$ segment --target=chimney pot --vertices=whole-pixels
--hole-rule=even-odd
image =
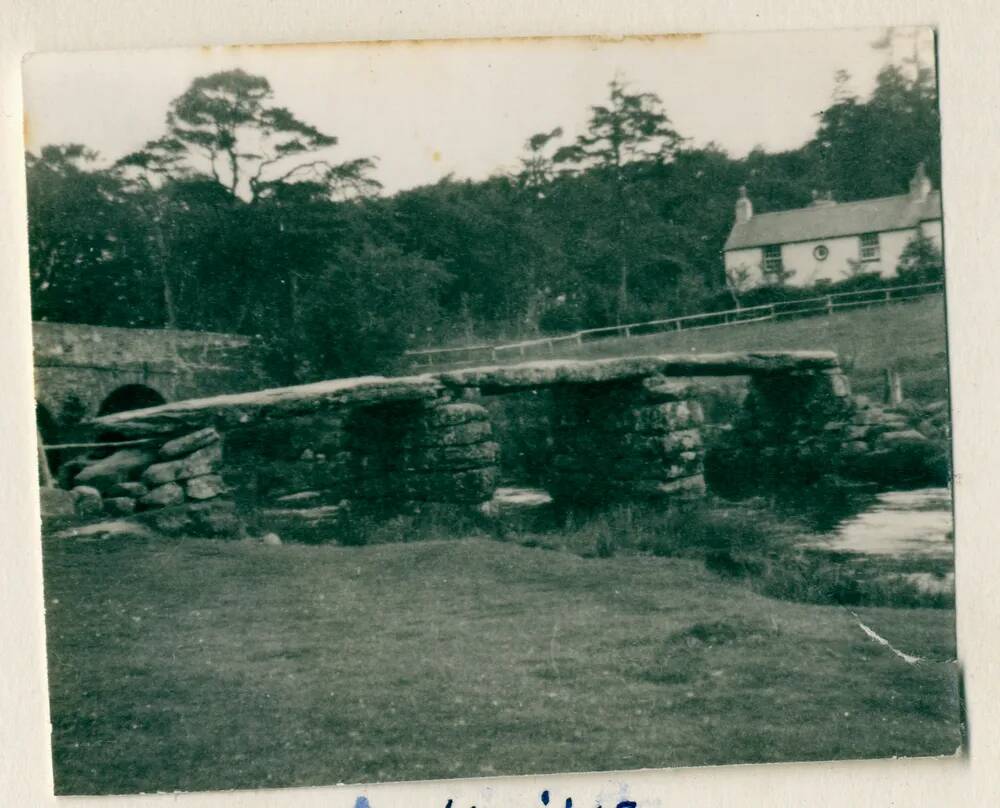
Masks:
[[[925,164],[921,161],[917,166],[915,173],[910,182],[910,195],[911,201],[918,202],[922,202],[926,200],[932,189],[932,185],[929,178],[926,173]]]
[[[735,216],[737,224],[743,224],[749,222],[753,215],[753,206],[747,194],[747,190],[746,186],[740,186],[739,191],[739,196],[735,206]]]

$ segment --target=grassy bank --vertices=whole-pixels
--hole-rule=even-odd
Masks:
[[[629,339],[611,338],[575,345],[557,345],[553,354],[541,349],[536,358],[563,357],[595,358],[671,352],[800,349],[836,350],[849,373],[855,392],[882,399],[885,368],[895,369],[902,374],[906,395],[922,402],[945,398],[947,394],[947,371],[944,300],[943,295],[935,295],[910,302],[835,312],[831,315],[744,324],[711,329],[661,333]],[[522,361],[520,357],[511,357],[511,361]]]
[[[918,571],[938,578],[954,570],[951,557],[899,558],[889,555],[862,555],[835,552],[803,545],[802,538],[824,528],[810,522],[834,522],[864,507],[864,503],[838,502],[830,491],[815,486],[806,496],[813,500],[806,506],[777,499],[770,504],[761,499],[734,502],[716,498],[665,508],[639,504],[623,504],[587,516],[570,518],[556,529],[551,525],[536,529],[499,530],[503,538],[525,546],[572,552],[588,559],[626,555],[653,556],[696,560],[723,578],[741,581],[760,594],[799,602],[852,607],[867,606],[954,608],[953,592],[923,590],[904,574]]]
[[[799,604],[762,596],[741,580],[725,580],[694,559],[616,554],[604,559],[475,538],[349,547],[186,541],[118,545],[45,542],[46,598],[57,792],[78,793],[223,788],[790,760],[949,754],[960,744],[953,619],[951,610],[857,608],[858,617],[897,648],[925,659],[912,666],[866,636],[848,609]]]

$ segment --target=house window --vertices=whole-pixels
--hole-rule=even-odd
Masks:
[[[763,257],[764,261],[763,270],[765,274],[773,274],[780,275],[783,271],[783,265],[780,245],[773,245],[769,246],[765,246],[763,250]]]
[[[879,237],[877,233],[867,233],[860,236],[860,247],[861,259],[863,262],[876,261],[880,260],[880,254]]]

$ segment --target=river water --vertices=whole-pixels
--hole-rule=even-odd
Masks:
[[[950,493],[948,488],[934,488],[884,492],[877,495],[861,511],[841,519],[831,530],[814,535],[805,540],[805,544],[832,551],[881,556],[949,558],[953,555],[953,524]]]

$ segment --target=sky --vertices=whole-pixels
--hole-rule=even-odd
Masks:
[[[517,169],[528,136],[560,125],[570,139],[584,130],[590,105],[604,101],[611,78],[622,78],[631,90],[657,93],[676,130],[697,147],[712,142],[739,158],[758,145],[771,152],[798,147],[815,132],[817,114],[830,104],[835,71],[845,69],[852,75],[851,88],[864,98],[872,89],[877,72],[888,63],[917,55],[924,66],[934,65],[933,36],[929,29],[895,29],[888,49],[873,48],[885,29],[723,34],[605,40],[590,38],[425,41],[286,46],[230,47],[31,55],[24,66],[26,147],[36,153],[42,145],[75,142],[96,150],[106,164],[164,133],[166,107],[199,75],[236,68],[267,77],[274,91],[274,101],[340,141],[330,155],[340,160],[377,156],[376,176],[386,193],[434,182],[447,175],[475,179]]]

